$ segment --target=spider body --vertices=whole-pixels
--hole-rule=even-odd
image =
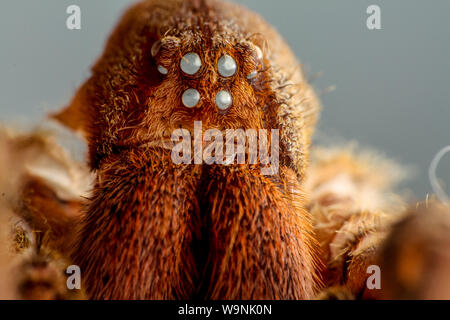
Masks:
[[[82,165],[70,158],[52,137],[42,132],[18,133],[0,128],[0,278],[0,297],[8,299],[287,299],[424,299],[448,297],[449,236],[449,206],[428,199],[406,210],[402,199],[393,193],[392,187],[403,174],[400,166],[371,152],[355,152],[350,148],[337,147],[315,148],[309,164],[309,144],[320,105],[293,54],[280,36],[257,15],[239,6],[216,0],[147,0],[140,2],[127,11],[109,39],[104,52],[92,69],[92,75],[80,88],[67,108],[52,116],[63,124],[83,134],[88,145],[88,161]],[[228,161],[228,148],[209,149],[213,141],[206,138],[212,131],[235,147],[241,137],[227,135],[228,131],[247,133],[253,130],[267,142],[278,169],[267,174],[261,149],[251,162],[253,151],[244,149],[244,163]],[[180,162],[174,160],[174,135],[195,150]],[[68,265],[81,266],[82,290],[75,290],[65,281],[76,280],[76,273],[67,278]],[[381,271],[381,289],[368,283],[376,274],[369,277],[368,269]],[[258,145],[258,141],[244,138],[246,147]],[[215,156],[205,159],[206,150]]]
[[[304,198],[299,185],[307,162],[308,146],[319,104],[312,90],[304,79],[299,64],[281,37],[257,15],[239,6],[220,1],[147,0],[139,3],[126,13],[108,41],[105,51],[92,69],[92,75],[80,89],[69,107],[56,118],[83,132],[88,142],[90,166],[97,174],[97,181],[83,221],[80,236],[72,254],[73,262],[80,265],[88,294],[95,299],[166,299],[199,297],[209,299],[291,299],[312,298],[317,288],[315,247],[309,213],[303,207]],[[272,176],[262,176],[258,165],[175,165],[165,144],[175,129],[181,128],[191,131],[195,121],[201,121],[203,130],[214,129],[280,129],[280,171]]]
[[[358,154],[343,148],[316,149],[309,166],[309,146],[320,105],[293,54],[280,36],[257,15],[239,6],[216,0],[148,0],[140,2],[126,12],[108,41],[104,52],[92,69],[92,75],[80,88],[67,108],[52,117],[84,135],[88,145],[88,165],[80,167],[65,156],[55,145],[32,134],[24,140],[0,135],[0,144],[10,158],[0,158],[3,170],[1,208],[26,227],[15,229],[11,242],[22,259],[23,277],[14,277],[18,296],[25,298],[83,298],[66,289],[63,277],[53,277],[68,263],[79,265],[86,297],[93,299],[332,299],[422,297],[444,296],[448,292],[437,277],[422,296],[423,270],[432,270],[435,275],[444,275],[448,263],[447,254],[437,254],[430,248],[437,247],[441,253],[447,252],[448,207],[432,207],[433,215],[416,214],[417,209],[406,213],[405,221],[391,227],[393,222],[401,221],[404,204],[391,190],[402,170],[396,165],[373,154]],[[178,163],[173,160],[173,132],[180,129],[187,130],[189,138],[200,139],[202,151],[210,145],[202,137],[213,128],[224,136],[228,130],[279,131],[279,170],[269,175],[263,174],[261,156],[253,163],[246,152],[244,164],[196,161],[196,147],[194,142],[194,160]],[[392,285],[373,292],[366,284],[368,266],[381,266],[383,275]],[[397,276],[406,267],[414,266],[414,281]],[[82,198],[91,179],[88,169],[92,171],[94,182],[88,198]],[[416,255],[417,248],[427,248],[427,255]],[[2,263],[0,275],[11,275]],[[432,256],[437,268],[424,261]],[[10,237],[10,231],[0,230],[0,236]],[[32,259],[22,253],[33,250]],[[11,291],[0,288],[1,296]],[[316,296],[323,283],[326,289]],[[270,148],[278,143],[270,138]]]

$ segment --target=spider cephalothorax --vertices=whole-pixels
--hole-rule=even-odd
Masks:
[[[79,242],[72,257],[83,268],[88,292],[93,298],[187,298],[195,296],[210,298],[312,298],[316,286],[314,253],[309,216],[302,206],[302,195],[299,185],[307,161],[308,147],[318,107],[317,99],[303,77],[300,67],[288,47],[276,32],[258,16],[239,6],[220,1],[149,0],[141,2],[128,11],[112,35],[103,54],[93,68],[91,77],[81,88],[70,106],[56,118],[85,133],[88,142],[91,168],[96,170],[98,177]],[[165,144],[175,129],[193,130],[195,120],[202,123],[202,129],[276,129],[280,130],[280,171],[273,177],[264,177],[255,165],[175,165]]]
[[[94,67],[92,77],[82,86],[67,110],[56,117],[75,129],[82,130],[89,140],[91,164],[96,168],[100,159],[125,147],[169,137],[175,127],[192,127],[195,120],[203,121],[203,128],[273,128],[282,129],[282,157],[285,163],[299,172],[304,170],[308,146],[317,114],[318,102],[313,91],[306,82],[299,65],[289,48],[275,31],[257,15],[240,6],[220,1],[143,1],[127,12],[109,40],[104,53]]]

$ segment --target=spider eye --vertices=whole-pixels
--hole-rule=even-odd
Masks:
[[[189,75],[193,75],[198,72],[202,65],[202,64],[201,60],[198,54],[196,53],[190,52],[192,53],[188,53],[181,58],[180,64],[181,70],[185,73]]]
[[[162,65],[158,65],[157,68],[157,69],[161,74],[166,75],[168,74],[168,72],[167,68],[163,67]]]
[[[256,51],[257,58],[258,60],[262,60],[263,58],[263,53],[260,47],[255,45],[254,47]]]
[[[234,75],[236,73],[237,67],[236,60],[235,62],[234,58],[228,55],[224,55],[219,59],[218,64],[218,73],[224,77],[230,77]]]
[[[216,103],[217,107],[221,110],[225,110],[229,108],[231,106],[232,102],[232,97],[230,93],[228,91],[222,90],[223,91],[219,91],[216,95]]]
[[[254,70],[256,71],[254,71],[249,74],[248,73],[247,79],[248,79],[250,80],[254,78],[258,75],[258,71]]]
[[[182,101],[185,106],[189,108],[191,108],[195,107],[198,103],[200,99],[200,94],[196,89],[192,89],[192,88],[185,91],[182,96]]]
[[[260,65],[261,64],[263,59],[263,55],[262,51],[259,46],[253,45],[253,47],[255,54],[256,59],[256,63]],[[247,79],[251,80],[251,79],[255,78],[258,74],[258,70],[256,69],[247,75]]]

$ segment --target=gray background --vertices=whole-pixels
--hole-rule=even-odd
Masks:
[[[351,140],[357,140],[361,146],[375,149],[405,165],[414,166],[417,174],[404,185],[421,198],[430,192],[427,170],[432,157],[444,146],[450,144],[450,0],[386,0],[382,1],[344,0],[238,0],[263,15],[288,41],[311,75],[323,71],[324,75],[313,83],[319,91],[332,85],[336,86],[336,91],[321,96],[324,108],[319,126],[318,142],[341,143]],[[58,109],[68,101],[76,88],[89,74],[89,67],[102,50],[106,38],[124,8],[133,2],[129,0],[2,0],[0,12],[0,121],[8,124],[21,125],[41,120],[47,112]],[[69,4],[78,4],[82,10],[82,31],[66,30],[66,9]],[[380,5],[382,12],[382,31],[369,31],[366,27],[366,8],[371,4]],[[450,184],[450,157],[446,157],[437,174]]]

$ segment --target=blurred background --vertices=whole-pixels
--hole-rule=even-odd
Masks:
[[[234,0],[258,12],[274,25],[290,44],[305,67],[310,78],[322,73],[313,83],[318,92],[325,92],[328,87],[335,86],[335,91],[321,95],[323,110],[315,142],[329,145],[357,141],[361,147],[374,149],[406,166],[411,166],[415,172],[414,176],[403,184],[417,198],[424,198],[431,190],[427,174],[430,163],[435,154],[450,142],[450,0],[399,0],[393,1],[339,0]],[[39,123],[49,112],[60,108],[67,103],[76,89],[89,75],[89,68],[102,50],[107,37],[124,9],[135,1],[127,0],[2,0],[0,15],[0,122],[21,127]],[[66,8],[73,4],[81,6],[82,30],[67,30],[66,25]],[[370,31],[366,28],[367,7],[373,4],[380,5],[382,29]],[[439,165],[438,176],[450,185],[450,154]]]

